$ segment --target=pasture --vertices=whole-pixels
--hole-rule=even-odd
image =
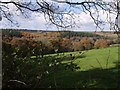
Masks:
[[[118,69],[119,64],[118,59],[118,47],[110,47],[112,48],[96,49],[85,51],[84,50],[82,56],[80,52],[69,52],[62,54],[64,53],[59,53],[59,57],[64,58],[63,62],[61,63],[66,63],[68,64],[72,62],[81,68],[73,71],[69,70],[65,70],[64,67],[61,67],[61,69],[55,73],[51,75],[48,75],[48,78],[46,78],[46,82],[44,82],[44,85],[47,87],[51,88],[52,87],[59,88],[63,87],[61,88],[116,88],[118,85],[118,73],[119,67]],[[72,59],[68,56],[71,54],[75,57],[74,60],[70,60]],[[49,55],[46,56],[54,56],[54,58],[56,54],[53,54]],[[66,58],[67,57],[69,58]]]

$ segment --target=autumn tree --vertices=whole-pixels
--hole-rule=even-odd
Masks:
[[[72,46],[73,48],[72,41],[72,40],[65,38],[64,38],[61,43],[61,47],[63,48],[61,48],[63,52],[67,52],[66,51],[68,52],[73,51]]]
[[[88,38],[87,37],[83,37],[80,41],[80,43],[85,49],[86,50],[92,49],[93,48],[93,44],[91,40]]]
[[[72,41],[73,45],[73,49],[74,51],[78,51],[85,50],[84,46],[79,42],[74,41],[73,43]]]
[[[43,51],[39,52],[44,55],[45,54],[49,54],[54,52],[54,48],[51,42],[48,38],[45,37],[42,37],[33,39],[34,40],[37,42],[41,42],[41,50]]]
[[[16,49],[16,53],[17,53],[19,57],[27,57],[25,56],[31,57],[29,56],[33,55],[33,49],[36,48],[32,46],[35,42],[32,40],[27,39],[23,38],[13,38],[10,43],[11,43],[12,47]]]
[[[99,39],[95,42],[94,47],[97,48],[104,48],[108,47],[108,43],[107,40],[103,39]]]

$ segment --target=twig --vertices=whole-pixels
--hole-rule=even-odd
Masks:
[[[56,80],[54,75],[54,81],[56,89],[57,87],[57,85]]]
[[[109,49],[109,54],[107,58],[106,67],[106,69],[108,65],[108,61],[110,56],[110,51]]]
[[[96,58],[97,61],[101,68],[103,69],[103,68],[98,59]]]
[[[27,84],[23,82],[18,80],[10,80],[7,82],[15,82],[25,85]]]

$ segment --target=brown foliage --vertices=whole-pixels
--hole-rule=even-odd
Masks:
[[[72,51],[72,45],[73,47],[72,42],[72,40],[64,38],[61,43],[61,44],[63,51]]]
[[[92,49],[93,47],[93,45],[92,40],[88,39],[90,38],[84,37],[80,40],[80,43],[83,47],[84,45],[84,48],[88,50],[88,49]]]
[[[80,51],[85,49],[83,45],[79,42],[74,41],[73,44],[73,50],[76,51]]]
[[[61,38],[58,38],[54,39],[50,39],[50,43],[51,42],[55,52],[60,52],[61,50],[61,45],[62,39]]]
[[[94,45],[95,48],[104,48],[108,47],[108,43],[107,40],[103,39],[100,39],[96,41]]]

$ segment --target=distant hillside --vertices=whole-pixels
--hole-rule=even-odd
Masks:
[[[94,34],[95,34],[106,37],[107,38],[118,38],[118,35],[113,32],[94,32]]]
[[[109,31],[95,32],[82,32],[68,31],[54,31],[40,30],[36,30],[22,29],[1,29],[2,31],[7,30],[7,31],[10,30],[17,31],[30,32],[36,34],[43,33],[47,33],[51,32],[52,34],[60,32],[58,33],[61,33],[61,35],[63,38],[66,37],[71,37],[78,36],[83,37],[87,36],[88,37],[92,37],[96,36],[99,37],[112,38],[118,38],[118,36],[115,32]]]

